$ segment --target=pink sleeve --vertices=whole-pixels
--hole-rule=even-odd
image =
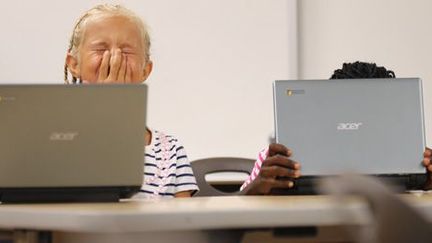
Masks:
[[[240,189],[240,191],[241,191],[255,179],[259,173],[260,170],[263,162],[267,157],[268,155],[268,148],[266,148],[259,153],[258,156],[257,160],[255,161],[254,168],[253,168],[251,173],[247,179],[243,184]]]

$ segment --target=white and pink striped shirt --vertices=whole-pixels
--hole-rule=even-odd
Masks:
[[[184,148],[176,138],[159,131],[153,130],[150,132],[152,133],[150,145],[145,147],[145,162],[143,176],[143,184],[140,192],[134,195],[134,198],[174,198],[176,193],[186,191],[191,191],[192,194],[199,190],[190,164]]]
[[[264,149],[260,152],[259,153],[256,161],[255,162],[254,167],[251,173],[247,179],[243,184],[240,189],[241,192],[247,185],[248,185],[257,177],[259,173],[263,162],[267,157],[269,152],[269,148],[265,148],[267,149]]]

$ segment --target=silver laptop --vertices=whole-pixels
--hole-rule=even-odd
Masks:
[[[302,164],[302,176],[323,176],[349,172],[376,175],[399,175],[424,174],[424,169],[421,165],[425,146],[421,79],[416,78],[404,78],[400,79],[355,79],[274,81],[274,100],[276,135],[276,141],[287,146],[293,150],[293,158]]]
[[[50,201],[114,201],[124,197],[128,197],[140,189],[143,181],[144,153],[145,144],[144,139],[147,89],[146,85],[0,85],[0,202]]]

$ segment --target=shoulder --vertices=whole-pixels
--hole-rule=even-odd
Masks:
[[[185,154],[184,148],[180,141],[174,136],[161,131],[155,130],[153,130],[152,133],[153,139],[152,137],[152,142],[153,148],[157,151],[163,151],[172,155],[173,154],[177,154],[177,157],[182,154],[186,155]]]
[[[156,146],[163,145],[170,145],[181,146],[181,145],[178,139],[174,136],[161,131],[155,130],[152,131],[152,136],[155,138],[151,140],[154,141],[154,145],[158,145]]]

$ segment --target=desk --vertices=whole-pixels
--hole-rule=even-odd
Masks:
[[[46,230],[54,232],[54,242],[140,242],[144,239],[154,242],[168,242],[174,240],[178,242],[236,242],[235,236],[219,234],[215,237],[212,230],[242,229],[307,226],[336,226],[344,224],[346,213],[350,214],[351,224],[363,225],[370,220],[367,213],[365,204],[362,200],[354,198],[350,199],[344,208],[327,196],[235,196],[233,197],[208,197],[150,201],[124,201],[120,203],[64,204],[0,205],[0,229],[11,229]],[[410,204],[417,208],[432,222],[432,195],[425,194],[420,196],[404,195]]]

